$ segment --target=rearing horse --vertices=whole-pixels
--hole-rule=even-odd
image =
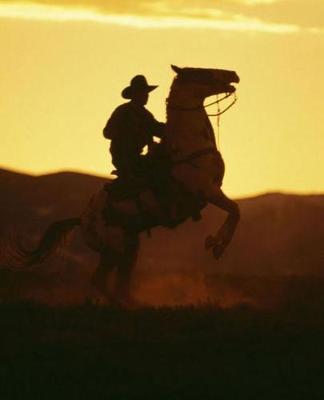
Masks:
[[[238,205],[223,194],[221,189],[224,172],[224,163],[216,145],[215,136],[204,106],[204,100],[211,95],[234,92],[236,88],[230,84],[239,82],[239,78],[235,72],[225,70],[197,68],[180,68],[172,65],[175,75],[167,101],[167,121],[165,134],[161,143],[168,158],[172,179],[194,197],[199,199],[205,204],[210,203],[228,212],[227,218],[216,234],[207,237],[205,243],[206,249],[212,249],[215,258],[219,258],[231,240],[240,217]],[[99,264],[93,276],[93,283],[110,301],[129,304],[131,276],[136,260],[139,244],[139,233],[160,223],[154,223],[149,226],[141,222],[138,229],[128,229],[127,221],[134,219],[141,220],[141,212],[138,201],[152,215],[159,215],[160,205],[150,189],[142,190],[136,202],[133,198],[111,199],[108,192],[104,189],[95,194],[81,217],[56,222],[49,227],[34,250],[20,249],[20,255],[24,263],[31,265],[44,260],[60,243],[65,234],[80,224],[85,241],[89,247],[100,254]],[[116,280],[113,289],[109,290],[107,286],[108,276],[116,268]]]
[[[211,95],[223,93],[230,93],[236,90],[230,83],[239,83],[239,78],[235,72],[226,70],[194,68],[182,68],[171,66],[177,75],[172,84],[167,106],[167,127],[164,142],[174,166],[172,173],[174,177],[192,192],[197,194],[212,204],[228,212],[227,219],[215,236],[207,236],[205,244],[207,249],[212,248],[215,258],[219,258],[230,241],[233,235],[240,216],[238,205],[226,196],[221,189],[225,168],[223,160],[216,144],[214,132],[204,106],[204,100]]]

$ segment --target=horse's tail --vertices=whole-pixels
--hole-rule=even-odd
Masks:
[[[57,248],[63,243],[66,236],[74,227],[78,226],[81,222],[80,218],[69,218],[71,219],[66,219],[55,222],[49,226],[41,238],[36,248],[32,250],[24,248],[21,244],[18,244],[18,254],[20,259],[25,266],[31,266],[38,263],[43,261],[49,256],[54,253]]]

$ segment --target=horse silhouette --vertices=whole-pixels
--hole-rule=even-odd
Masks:
[[[159,146],[162,146],[169,162],[169,173],[176,188],[181,188],[180,192],[189,194],[188,199],[196,198],[202,209],[208,202],[228,212],[227,218],[216,234],[207,236],[204,247],[208,250],[212,249],[215,259],[219,258],[233,237],[240,215],[238,205],[226,196],[221,189],[225,169],[223,160],[217,147],[213,130],[204,106],[204,100],[209,96],[224,93],[228,94],[236,91],[232,83],[239,83],[239,78],[234,71],[202,68],[182,68],[171,66],[176,75],[172,83],[167,102],[167,118],[165,134]],[[44,234],[35,249],[31,250],[19,247],[19,256],[25,265],[33,265],[46,259],[62,243],[64,236],[74,228],[80,226],[86,243],[90,248],[99,253],[100,259],[92,279],[93,284],[110,302],[125,305],[132,304],[131,289],[131,278],[136,262],[139,245],[139,233],[162,223],[161,217],[161,206],[149,187],[143,188],[135,196],[113,197],[109,188],[105,187],[93,196],[81,216],[67,219],[53,223]],[[186,206],[186,196],[180,196],[183,206],[172,208],[172,198],[170,208],[178,224],[192,215],[192,208]],[[108,287],[108,278],[115,269],[116,273],[114,287]],[[143,218],[143,209],[152,217],[148,219]],[[179,219],[179,213],[183,213]]]

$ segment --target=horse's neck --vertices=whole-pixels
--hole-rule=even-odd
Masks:
[[[175,90],[171,90],[168,100],[167,113],[167,122],[165,136],[163,141],[172,159],[178,159],[189,155],[198,151],[211,148],[217,151],[214,133],[213,129],[205,110],[203,106],[203,102],[189,96],[183,91]]]
[[[203,108],[203,100],[196,97],[193,97],[190,93],[185,87],[181,87],[180,90],[174,83],[171,87],[170,93],[167,102],[170,107],[170,108],[193,109]]]

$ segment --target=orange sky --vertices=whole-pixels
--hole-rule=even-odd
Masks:
[[[1,132],[0,167],[35,173],[42,173],[69,169],[104,175],[111,170],[107,141],[102,136],[101,132],[108,116],[117,105],[124,101],[119,94],[134,75],[139,73],[147,75],[149,83],[161,85],[151,95],[148,107],[160,120],[165,120],[165,102],[173,76],[170,65],[234,69],[241,77],[238,92],[239,101],[221,120],[220,145],[226,164],[224,191],[232,196],[242,196],[275,190],[294,192],[324,192],[323,164],[324,144],[324,118],[323,114],[324,82],[324,3],[320,0],[290,0],[166,1],[90,1],[80,0],[36,1],[30,4],[0,0],[0,41],[1,61],[0,122]]]

